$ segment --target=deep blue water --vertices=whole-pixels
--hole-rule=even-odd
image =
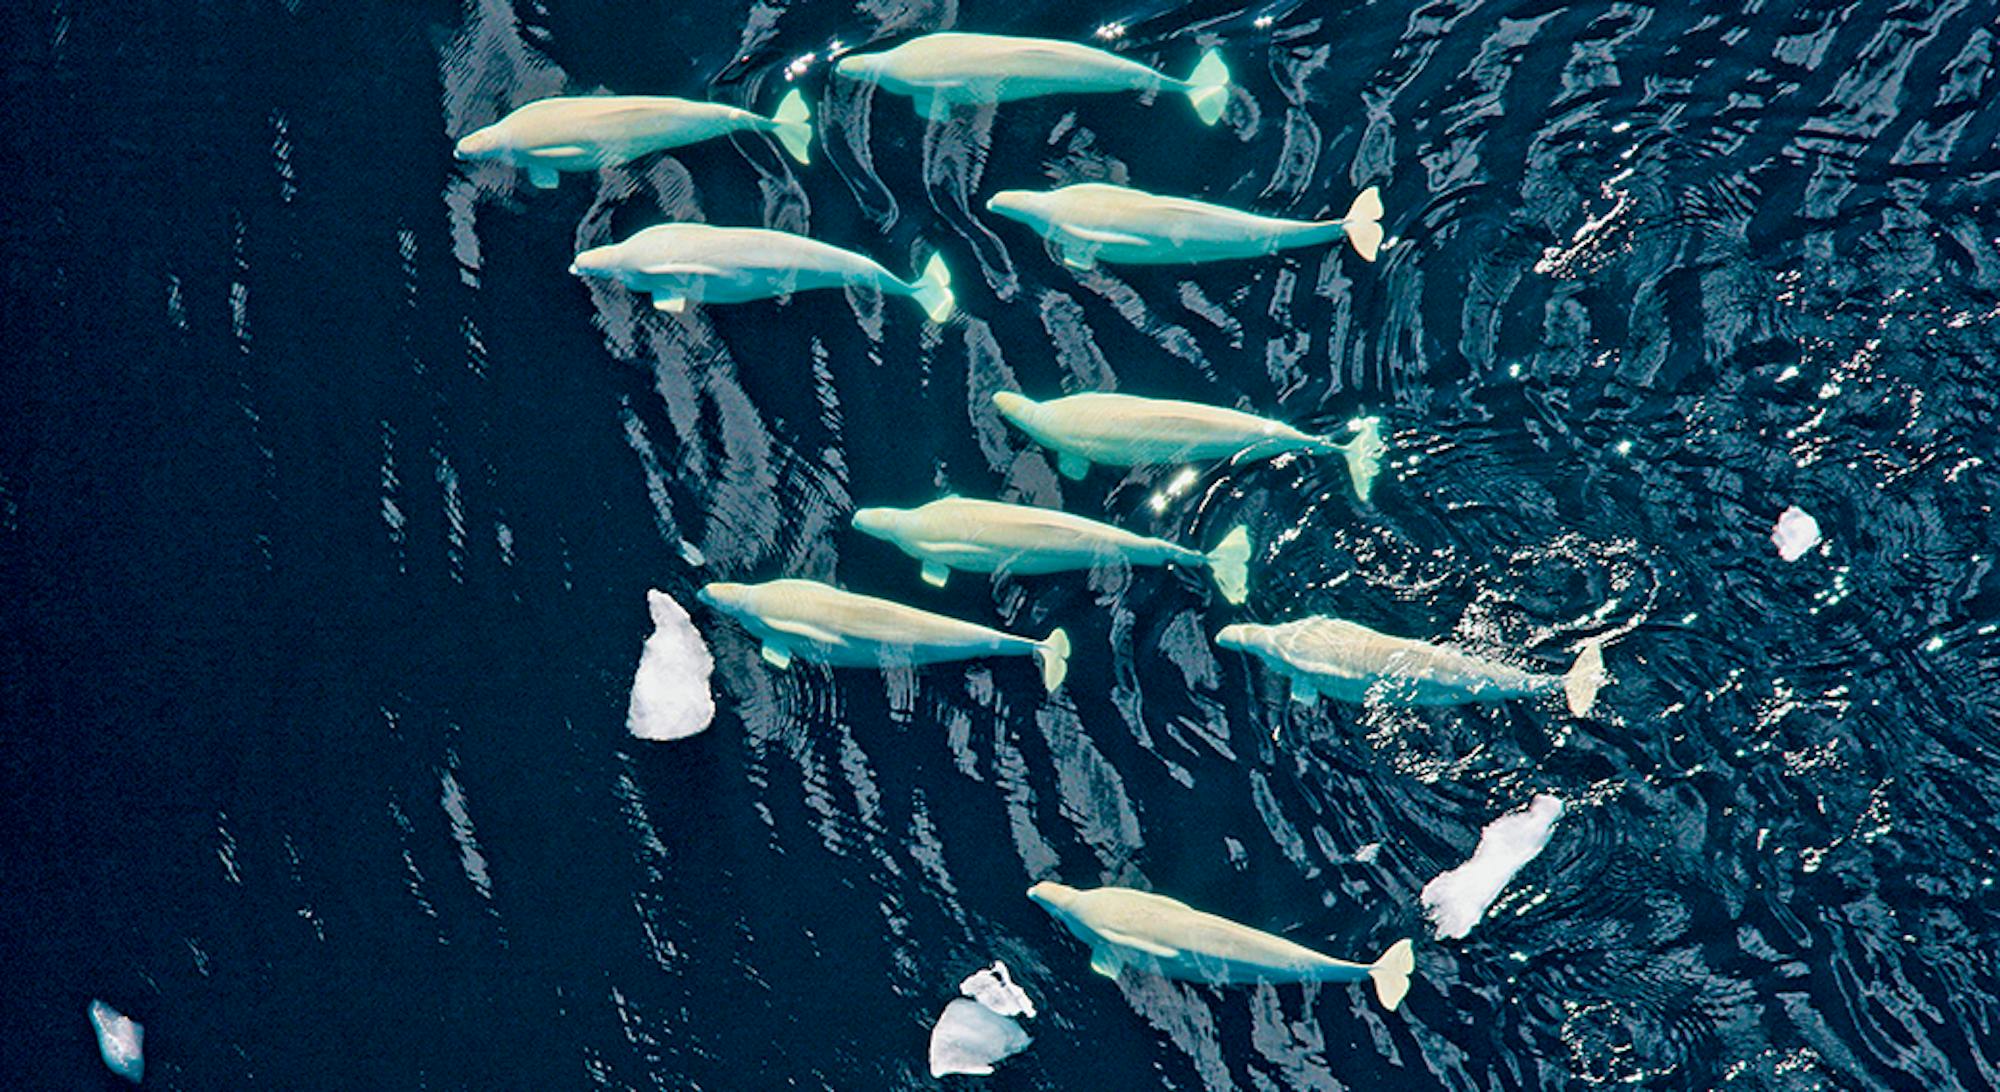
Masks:
[[[150,1086],[180,1089],[927,1088],[926,1031],[964,973],[1003,957],[1042,1007],[1033,1046],[987,1081],[995,1089],[2000,1088],[2000,572],[2000,367],[2000,9],[1990,3],[1173,5],[720,3],[40,3],[6,12],[5,369],[0,414],[0,954],[8,997],[0,1061],[9,1088],[108,1087],[83,1011],[97,995],[146,1024]],[[1063,624],[1076,644],[1068,685],[1050,701],[1018,660],[884,674],[768,669],[742,631],[697,608],[717,654],[715,727],[679,745],[631,740],[623,716],[652,586],[690,604],[703,581],[811,576],[1030,633]],[[987,403],[995,389],[1114,389],[1230,404],[1321,427],[1378,412],[1392,430],[1393,467],[1361,506],[1336,459],[1216,466],[1161,512],[1149,503],[1171,468],[1066,480]],[[1556,670],[1577,638],[1606,635],[1615,684],[1585,721],[1538,702],[1458,710],[1295,709],[1265,671],[1208,643],[1221,623],[1327,612]],[[1347,957],[1417,935],[1420,979],[1397,1014],[1350,988],[1215,989],[1090,975],[1085,952],[1021,895],[1032,880],[1145,885]],[[1102,178],[1298,217],[1337,214],[1361,185],[1381,185],[1394,244],[1373,267],[1331,247],[1218,266],[1071,272],[981,205],[990,190]],[[1178,98],[1044,98],[924,126],[903,99],[828,84],[827,51],[947,27],[1085,39],[1117,22],[1116,49],[1178,73],[1219,45],[1241,86],[1223,126],[1203,130]],[[564,272],[572,253],[669,218],[803,230],[909,270],[934,247],[952,262],[963,318],[932,329],[905,303],[833,292],[670,317]],[[855,506],[919,503],[948,490],[1049,504],[1194,543],[1246,521],[1259,541],[1250,602],[1232,611],[1197,576],[1150,569],[922,586],[911,560],[845,526]],[[536,96],[602,88],[770,105],[799,66],[825,142],[802,170],[761,139],[716,142],[535,192],[515,172],[453,163],[451,139]],[[1431,941],[1416,894],[1538,790],[1572,802],[1550,845],[1469,939]],[[1765,537],[1788,504],[1820,519],[1826,547],[1788,566]]]

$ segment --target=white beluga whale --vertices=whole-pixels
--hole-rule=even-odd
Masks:
[[[770,118],[734,106],[663,96],[606,96],[554,97],[526,104],[499,121],[464,136],[456,143],[455,154],[460,161],[502,161],[527,170],[533,186],[546,189],[558,186],[561,172],[580,172],[620,165],[653,153],[740,132],[768,132],[801,164],[809,162],[812,113],[796,88],[783,98]]]
[[[1206,553],[1056,510],[952,496],[912,509],[875,507],[858,510],[851,520],[857,530],[894,544],[922,563],[921,577],[929,584],[943,587],[951,570],[1029,575],[1084,570],[1118,558],[1134,566],[1174,565],[1208,569],[1228,602],[1241,603],[1247,595],[1247,565],[1251,550],[1247,529],[1239,526],[1229,531],[1215,549]]]
[[[747,302],[816,289],[862,287],[915,299],[933,322],[944,322],[955,309],[949,273],[940,255],[933,255],[918,278],[906,282],[866,256],[795,234],[760,228],[719,227],[693,223],[675,223],[649,227],[618,243],[588,249],[577,255],[569,270],[577,276],[614,279],[632,290],[650,295],[658,310],[677,313],[693,304]]]
[[[1088,270],[1100,262],[1119,264],[1181,264],[1250,258],[1346,238],[1362,259],[1375,262],[1382,239],[1382,206],[1377,188],[1370,186],[1355,198],[1345,217],[1337,220],[1302,221],[1273,218],[1185,198],[1162,196],[1108,183],[1080,183],[1048,191],[1008,190],[991,195],[986,207],[999,215],[1025,224],[1047,239],[1066,266]]]
[[[831,666],[875,667],[932,664],[995,656],[1031,656],[1038,662],[1046,690],[1054,691],[1064,679],[1070,644],[1060,627],[1039,641],[876,598],[860,595],[809,580],[783,579],[757,584],[716,582],[703,587],[697,598],[739,621],[762,642],[761,656],[776,668],[787,669],[794,657]]]
[[[1198,910],[1161,895],[1113,885],[1085,891],[1045,880],[1030,888],[1027,895],[1091,948],[1091,969],[1115,979],[1126,967],[1176,980],[1222,984],[1371,981],[1381,1005],[1393,1012],[1404,998],[1415,966],[1411,940],[1400,939],[1371,964],[1337,960],[1275,935]]]
[[[1358,498],[1368,500],[1385,450],[1377,418],[1356,421],[1357,435],[1345,443],[1304,432],[1281,422],[1222,407],[1114,393],[1081,393],[1038,403],[1017,393],[1002,391],[992,397],[1000,413],[1034,440],[1057,451],[1059,472],[1073,479],[1082,479],[1092,463],[1120,466],[1157,465],[1226,458],[1268,458],[1291,451],[1312,454],[1338,453],[1344,457]]]
[[[1166,91],[1187,95],[1202,123],[1213,126],[1222,116],[1228,101],[1231,74],[1217,51],[1206,51],[1188,77],[1182,80],[1104,50],[1060,40],[954,32],[928,34],[881,53],[846,55],[834,67],[839,76],[874,82],[885,90],[912,97],[917,114],[929,118],[940,117],[952,107],[1004,102],[1055,94]]]
[[[1586,642],[1568,672],[1562,676],[1534,673],[1446,646],[1385,634],[1350,621],[1320,615],[1274,625],[1239,623],[1224,626],[1215,637],[1217,645],[1254,654],[1290,680],[1292,699],[1309,705],[1322,696],[1345,702],[1430,706],[1503,701],[1521,697],[1562,693],[1573,716],[1586,716],[1607,680],[1599,641]]]

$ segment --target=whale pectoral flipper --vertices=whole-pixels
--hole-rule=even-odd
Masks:
[[[553,189],[558,187],[560,183],[559,171],[551,167],[536,165],[532,165],[527,168],[531,184],[535,187],[541,189]]]
[[[1058,470],[1065,477],[1075,480],[1081,480],[1087,476],[1091,464],[1088,459],[1070,452],[1061,452],[1058,456]]]
[[[777,669],[784,670],[789,668],[792,658],[789,651],[773,644],[765,643],[760,647],[760,656],[768,663]]]
[[[1101,945],[1092,949],[1090,966],[1092,970],[1106,977],[1114,979],[1118,978],[1123,965],[1115,950]]]
[[[922,564],[921,571],[921,577],[926,583],[936,587],[942,587],[946,585],[950,571],[949,567],[934,561],[927,561]]]
[[[686,310],[688,302],[685,297],[676,295],[668,296],[660,296],[656,295],[653,299],[653,307],[659,311],[677,314],[682,313]]]

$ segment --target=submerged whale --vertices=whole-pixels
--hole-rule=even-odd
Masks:
[[[865,256],[798,235],[768,229],[721,227],[691,223],[673,223],[646,228],[620,243],[592,248],[577,255],[569,271],[578,276],[614,279],[633,290],[651,295],[656,309],[679,313],[691,304],[744,302],[787,295],[795,291],[856,286],[914,298],[934,323],[947,320],[955,307],[949,272],[940,256],[933,255],[918,279],[905,281]]]
[[[471,161],[502,161],[527,170],[533,186],[546,189],[559,185],[559,172],[579,172],[619,165],[652,153],[744,131],[770,133],[801,165],[808,162],[812,130],[810,109],[796,88],[784,97],[774,115],[766,117],[729,105],[662,96],[612,96],[554,97],[526,104],[499,121],[462,137],[454,147],[457,159]]]
[[[699,600],[736,619],[761,640],[761,657],[778,669],[788,668],[794,656],[827,665],[873,667],[932,664],[993,656],[1032,656],[1040,667],[1045,688],[1052,692],[1064,679],[1070,644],[1061,628],[1039,641],[807,580],[783,579],[754,585],[722,582],[707,584],[698,594]]]
[[[1368,500],[1385,450],[1377,418],[1360,420],[1356,437],[1344,443],[1303,432],[1284,423],[1223,407],[1113,393],[1082,393],[1038,403],[1017,393],[1002,391],[992,396],[999,413],[1035,440],[1057,451],[1059,472],[1073,479],[1082,479],[1092,463],[1121,466],[1169,464],[1230,457],[1267,458],[1291,451],[1312,454],[1338,453],[1344,457],[1358,498]]]
[[[921,562],[924,581],[943,587],[951,569],[975,572],[1008,572],[1025,575],[1084,570],[1117,558],[1136,566],[1173,564],[1193,568],[1207,567],[1229,603],[1241,603],[1247,594],[1247,564],[1251,549],[1247,528],[1234,527],[1214,550],[1206,553],[1060,511],[952,496],[912,509],[875,507],[858,510],[851,520],[856,529],[894,544]]]
[[[1003,217],[1021,222],[1045,237],[1068,266],[1088,269],[1100,262],[1132,264],[1174,264],[1219,261],[1261,256],[1287,249],[1318,245],[1345,237],[1363,259],[1374,262],[1382,240],[1382,206],[1377,188],[1370,186],[1355,198],[1345,217],[1338,220],[1301,221],[1272,218],[1185,198],[1161,196],[1108,183],[1082,183],[1047,191],[1006,190],[989,197],[987,208]]]
[[[1533,673],[1445,646],[1384,634],[1353,622],[1318,615],[1277,625],[1238,623],[1224,626],[1215,637],[1217,645],[1256,655],[1289,679],[1293,699],[1309,705],[1322,695],[1345,702],[1379,702],[1398,705],[1449,705],[1494,701],[1561,692],[1573,716],[1587,715],[1606,680],[1600,641],[1586,642],[1568,672],[1561,676]]]
[[[1084,891],[1046,880],[1031,887],[1027,896],[1062,923],[1072,934],[1091,947],[1091,968],[1114,979],[1126,966],[1176,980],[1225,984],[1316,982],[1354,982],[1372,980],[1380,1004],[1393,1012],[1406,994],[1415,963],[1410,939],[1399,940],[1370,965],[1334,959],[1285,939],[1187,906],[1182,901],[1115,885]]]
[[[1227,103],[1231,76],[1217,51],[1206,52],[1186,79],[1178,79],[1136,62],[1096,48],[1058,40],[943,31],[920,37],[881,53],[848,55],[837,62],[834,72],[843,77],[872,81],[886,90],[911,97],[918,115],[939,118],[952,107],[1004,102],[1054,94],[1165,90],[1187,95],[1202,123],[1212,125],[1221,118]]]

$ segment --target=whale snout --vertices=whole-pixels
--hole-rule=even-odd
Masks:
[[[1032,200],[1035,195],[1031,191],[1017,190],[1003,190],[995,193],[988,198],[985,205],[988,211],[1014,220],[1026,220],[1030,217]]]
[[[1051,910],[1062,909],[1077,890],[1053,881],[1041,881],[1030,887],[1026,893],[1028,898],[1040,905]]]
[[[698,601],[711,607],[729,611],[736,603],[745,585],[726,582],[713,582],[701,588],[697,595]]]
[[[615,270],[614,248],[608,246],[592,248],[577,254],[569,267],[569,271],[572,275],[585,276],[608,277],[613,275]]]
[[[1217,645],[1224,648],[1243,650],[1250,646],[1252,630],[1248,624],[1234,623],[1223,627],[1217,633],[1214,640]]]
[[[866,55],[851,55],[839,59],[834,66],[834,70],[837,75],[849,78],[865,78],[871,74],[870,63]]]
[[[897,516],[901,514],[895,509],[879,507],[857,509],[850,522],[855,529],[876,538],[886,539],[892,536]]]
[[[465,161],[484,159],[493,156],[500,148],[500,140],[491,126],[466,135],[457,142],[454,148],[454,155],[457,160]]]
[[[1031,407],[1035,405],[1033,401],[1016,392],[1000,391],[991,396],[996,409],[1004,416],[1017,419]]]

